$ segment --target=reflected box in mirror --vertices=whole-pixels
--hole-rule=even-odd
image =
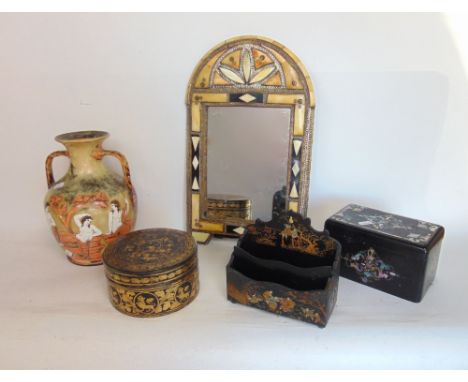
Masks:
[[[208,196],[206,216],[209,219],[239,219],[248,220],[252,219],[251,208],[251,201],[241,196],[231,195],[211,194]]]
[[[325,224],[325,228],[342,246],[342,254],[341,275],[354,281],[413,302],[420,302],[435,278],[444,230],[442,226],[377,210],[354,204],[350,204],[329,218]]]
[[[316,232],[310,225],[310,220],[292,212],[287,212],[267,223],[257,220],[255,224],[248,225],[244,234],[238,241],[227,266],[227,296],[230,301],[257,308],[269,312],[315,324],[320,327],[326,326],[336,302],[338,287],[341,245],[325,232]]]

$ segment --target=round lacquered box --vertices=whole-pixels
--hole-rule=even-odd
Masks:
[[[134,231],[117,239],[107,247],[103,255],[106,276],[108,280],[108,289],[111,302],[116,309],[125,314],[138,317],[153,317],[168,314],[181,309],[190,303],[197,296],[199,288],[197,250],[197,244],[191,235],[183,231],[162,228],[160,229],[149,229]]]

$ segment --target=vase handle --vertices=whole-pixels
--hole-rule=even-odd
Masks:
[[[117,151],[111,150],[105,150],[101,149],[94,153],[94,158],[100,160],[105,156],[111,156],[115,158],[120,162],[122,169],[124,177],[125,182],[131,194],[133,194],[133,187],[132,182],[130,176],[129,166],[126,158],[124,155]]]
[[[48,188],[50,188],[55,182],[52,166],[53,159],[59,156],[62,156],[69,157],[69,155],[67,151],[57,151],[53,152],[47,156],[45,165],[46,169],[46,173]]]

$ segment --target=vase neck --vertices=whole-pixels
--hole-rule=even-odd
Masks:
[[[81,132],[62,134],[55,139],[66,147],[71,163],[68,173],[72,176],[92,175],[97,176],[103,175],[108,172],[101,159],[102,157],[96,156],[102,149],[102,144],[108,135],[106,132],[93,131]]]
[[[89,142],[83,142],[69,143],[65,144],[68,152],[71,163],[70,169],[69,171],[74,175],[93,175],[97,176],[103,174],[107,171],[102,160],[95,158],[95,154],[101,150],[102,150],[102,143],[97,144]]]

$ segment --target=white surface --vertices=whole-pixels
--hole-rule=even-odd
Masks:
[[[102,266],[84,268],[71,264],[57,250],[54,243],[3,244],[0,269],[4,270],[0,284],[3,296],[0,317],[1,348],[0,367],[8,368],[228,368],[468,368],[468,305],[466,297],[466,255],[456,269],[446,262],[448,254],[463,255],[451,246],[444,246],[444,255],[436,281],[420,304],[411,303],[341,278],[337,304],[327,327],[322,329],[306,323],[278,316],[230,302],[226,299],[225,268],[234,240],[215,240],[208,246],[199,246],[201,286],[200,294],[190,305],[180,311],[164,317],[141,319],[128,317],[116,311],[108,300]]]
[[[0,164],[2,212],[0,222],[0,286],[3,296],[0,312],[0,366],[30,368],[235,367],[468,367],[468,333],[466,227],[468,212],[468,106],[466,21],[433,14],[348,14],[244,14],[240,15],[194,14],[0,14]],[[408,302],[341,279],[338,306],[325,330],[230,303],[225,299],[224,268],[233,243],[225,240],[200,249],[201,293],[191,306],[173,315],[153,320],[132,319],[115,312],[107,300],[101,268],[79,268],[67,262],[52,238],[43,215],[42,199],[47,189],[43,165],[47,153],[61,148],[52,138],[60,132],[99,128],[112,133],[105,147],[123,152],[128,158],[139,200],[138,228],[163,226],[185,228],[185,87],[193,69],[202,55],[221,40],[240,34],[259,34],[274,38],[297,54],[312,75],[317,97],[309,213],[316,228],[322,228],[325,218],[350,201],[443,225],[446,230],[437,279],[420,305]],[[67,161],[58,159],[57,172],[63,172]]]

